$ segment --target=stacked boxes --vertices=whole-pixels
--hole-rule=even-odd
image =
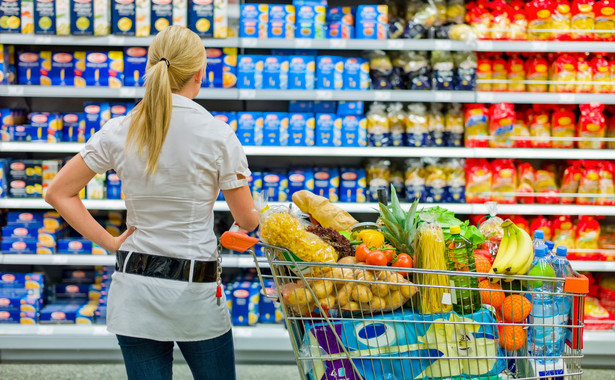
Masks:
[[[42,304],[42,299],[44,295],[44,275],[37,273],[14,273],[0,272],[0,324],[8,323],[13,324],[33,324],[37,322],[38,313]]]
[[[8,221],[7,225],[2,228],[2,236],[1,251],[5,254],[51,254],[55,253],[56,245],[59,239],[66,235],[65,224],[56,212],[51,212],[46,213],[38,212],[9,212],[7,217]]]
[[[222,49],[207,49],[207,66],[205,76],[203,79],[202,87],[217,88],[234,88],[237,84],[237,48],[224,48]]]
[[[241,6],[240,15],[241,19],[239,31],[239,37],[246,38],[267,38],[268,34],[269,6],[266,4],[242,4]]]

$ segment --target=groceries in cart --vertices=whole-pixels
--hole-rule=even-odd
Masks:
[[[388,192],[378,188],[378,219],[361,222],[329,200],[304,190],[293,193],[292,204],[268,206],[261,200],[256,204],[261,210],[261,242],[271,273],[303,379],[477,379],[580,378],[584,304],[589,285],[587,279],[573,271],[567,257],[567,248],[547,241],[541,229],[529,234],[527,220],[499,218],[494,204],[490,206],[490,216],[477,227],[459,219],[453,212],[441,207],[424,207],[419,204],[420,195],[413,203],[400,203],[395,187]]]

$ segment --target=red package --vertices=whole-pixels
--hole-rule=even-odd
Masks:
[[[605,41],[613,41],[615,35],[612,31],[615,30],[615,0],[602,0],[594,4],[595,24],[594,28],[596,32],[596,38]],[[602,31],[609,31],[611,32],[600,32]]]
[[[577,71],[576,82],[583,82],[576,85],[576,93],[591,93],[593,90],[593,71],[592,67],[589,62],[587,54],[577,54]]]
[[[552,16],[552,28],[554,31],[554,39],[561,41],[570,40],[571,16],[571,8],[569,0],[558,0]]]
[[[607,161],[601,161],[598,166],[599,170],[599,191],[600,197],[598,197],[596,202],[598,205],[611,206],[615,205],[615,190],[614,186],[613,177],[614,166],[611,162]]]
[[[555,246],[562,246],[566,247],[570,250],[575,249],[576,239],[576,230],[574,224],[571,219],[567,216],[557,216],[553,221],[553,241],[555,244]]]
[[[599,162],[593,161],[583,161],[583,169],[579,182],[578,193],[579,195],[576,200],[576,203],[580,205],[595,205],[597,201],[594,196],[583,196],[581,195],[599,194],[600,177]]]
[[[556,105],[552,115],[551,132],[553,139],[552,144],[553,148],[574,148],[574,142],[571,138],[575,138],[576,122],[575,105]],[[565,139],[563,140],[558,140],[558,138]],[[570,139],[572,140],[564,140],[566,139]]]
[[[510,2],[511,10],[509,15],[510,19],[510,40],[528,40],[527,31],[528,24],[527,15],[525,9],[526,8],[525,3],[521,0],[513,0]]]
[[[513,194],[515,193],[517,186],[517,174],[515,166],[512,159],[497,159],[492,162],[492,200],[501,204],[516,204],[516,198]]]
[[[487,80],[489,81],[493,79],[493,68],[492,55],[483,53],[478,55],[477,62],[477,80]],[[476,83],[476,91],[492,91],[492,83]]]
[[[509,148],[514,146],[514,141],[512,138],[514,134],[514,127],[516,118],[516,114],[514,109],[514,105],[509,103],[500,103],[491,105],[489,112],[489,133],[493,138],[490,142],[490,147],[507,147]]]
[[[529,121],[529,125],[530,137],[532,135],[531,146],[535,148],[551,148],[552,145],[551,140],[551,114],[550,107],[545,105],[534,105],[533,110],[534,110]]]
[[[526,80],[525,63],[519,54],[511,54],[506,62],[507,79],[512,82],[507,84],[509,92],[526,92],[526,87],[524,81]]]
[[[487,138],[489,135],[488,125],[489,121],[489,111],[485,105],[479,104],[466,104],[464,111],[465,141],[465,147],[488,147],[489,142]]]
[[[575,245],[577,250],[588,250],[591,252],[577,252],[575,255],[576,259],[587,260],[600,260],[601,256],[598,250],[598,243],[600,238],[601,228],[599,223],[594,216],[581,215],[579,218],[576,231],[576,240]]]
[[[501,54],[495,54],[492,59],[492,79],[505,81],[508,79],[507,62]],[[492,83],[491,87],[491,91],[496,92],[508,92],[508,84],[504,82],[501,83]]]
[[[523,163],[518,166],[517,170],[518,174],[518,182],[517,193],[521,193],[531,194],[535,193],[534,185],[535,181],[534,169],[531,164],[527,163]],[[523,204],[535,204],[535,195],[520,195],[518,197],[518,203]]]
[[[594,0],[574,0],[571,9],[571,29],[572,31],[571,36],[573,40],[579,40],[584,41],[593,40],[593,32],[595,24],[595,17],[593,8],[594,4]]]
[[[492,16],[490,11],[482,4],[476,4],[471,7],[466,7],[467,11],[466,16],[468,22],[472,28],[477,39],[491,39],[491,34],[490,30],[492,22]]]
[[[530,233],[530,228],[529,221],[525,218],[519,215],[514,215],[509,217],[510,220],[516,225],[520,228],[527,232],[529,235]]]
[[[573,55],[567,54],[559,54],[552,62],[551,66],[550,81],[560,82],[556,84],[552,84],[548,87],[550,92],[567,93],[573,93],[576,91],[576,87],[574,83],[577,73],[577,60]]]
[[[604,307],[598,299],[593,297],[586,297],[584,309],[584,320],[583,320],[586,330],[607,330],[613,328],[615,324],[611,322],[614,318],[613,314],[608,309]]]
[[[526,60],[526,76],[528,81],[535,81],[540,83],[527,83],[527,92],[547,92],[548,70],[549,65],[547,59],[542,55],[538,54],[532,56]]]
[[[528,35],[530,40],[548,40],[552,39],[551,27],[552,25],[552,17],[555,6],[554,2],[550,0],[532,0],[527,5],[526,9],[528,20]]]
[[[492,19],[491,22],[491,39],[496,40],[506,40],[510,39],[510,17],[512,12],[512,8],[503,0],[495,0],[490,3]]]
[[[579,161],[575,161],[565,169],[562,179],[561,189],[561,193],[570,194],[576,194],[578,191],[580,180],[582,176],[582,169]],[[576,197],[571,196],[569,197],[562,197],[560,200],[561,204],[574,204]]]
[[[514,128],[515,144],[514,142],[515,147],[522,148],[527,148],[531,147],[530,133],[529,128],[527,122],[527,108],[522,105],[521,106],[517,106],[515,111],[516,115]],[[524,139],[525,136],[528,139]]]
[[[578,124],[577,133],[580,138],[601,138],[605,137],[606,127],[606,120],[603,112],[604,110],[604,105],[599,103],[580,104],[579,106],[581,113]],[[586,140],[584,141],[578,141],[577,144],[578,148],[585,149],[600,149],[604,148],[604,141],[596,141]]]
[[[593,86],[593,93],[611,93],[611,84],[610,82],[611,78],[610,65],[609,61],[605,58],[605,54],[597,54],[590,60],[590,65],[592,69],[593,75],[592,79],[594,83]]]
[[[559,194],[559,190],[556,185],[554,172],[550,170],[541,169],[535,171],[535,189],[537,193],[541,193],[541,195],[536,197],[537,203],[544,204],[559,204],[559,197],[555,195]]]
[[[551,240],[552,236],[552,222],[548,219],[543,216],[537,216],[530,224],[530,236],[534,237],[534,232],[537,230],[542,230],[544,233],[544,240]]]
[[[615,107],[611,106],[609,107],[613,107],[609,110],[610,115],[607,120],[607,137],[611,138],[615,138],[615,113],[614,111]],[[610,141],[606,144],[608,149],[615,149],[615,141]],[[615,68],[615,61],[613,61],[612,68],[612,69]],[[614,71],[613,78],[614,80],[615,78],[615,69]]]
[[[466,159],[466,203],[484,203],[491,200],[492,176],[491,168],[488,161],[485,159]]]

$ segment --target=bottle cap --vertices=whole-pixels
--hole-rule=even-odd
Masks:
[[[567,255],[567,247],[563,246],[558,246],[556,250],[556,255],[560,257],[566,257]]]
[[[548,240],[546,241],[545,242],[546,247],[547,245],[548,252],[552,252],[555,245],[556,244],[552,241]]]
[[[455,225],[450,227],[450,232],[452,235],[456,235],[461,233],[461,230],[459,225]]]
[[[534,235],[534,239],[544,239],[544,232],[541,230],[535,230]]]
[[[543,244],[537,247],[535,247],[534,252],[535,256],[538,257],[545,257],[547,253],[547,246]]]

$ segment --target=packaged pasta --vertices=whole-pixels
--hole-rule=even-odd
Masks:
[[[492,83],[490,82],[493,78],[493,67],[492,56],[489,54],[482,54],[478,56],[477,65],[476,77],[478,81],[476,88],[477,91],[492,91]],[[487,83],[481,83],[481,81],[490,81]]]
[[[530,40],[550,40],[552,37],[551,28],[552,30],[552,17],[555,5],[552,0],[532,0],[527,4],[528,24],[528,35]]]
[[[379,147],[390,146],[390,129],[388,116],[386,112],[386,105],[382,103],[373,103],[367,115],[366,114],[367,124],[368,142],[369,146]]]
[[[432,87],[436,90],[453,90],[454,72],[454,67],[455,69],[453,58],[451,53],[446,51],[433,51],[431,54],[432,80]]]
[[[428,116],[429,140],[429,146],[437,146],[439,147],[444,146],[444,116],[442,112],[442,104],[438,103],[431,103],[431,111]]]
[[[516,116],[515,120],[514,129],[514,133],[513,133],[515,137],[514,146],[518,148],[526,148],[531,147],[530,133],[527,119],[528,111],[527,107],[521,106],[517,106],[515,112]]]
[[[570,217],[566,216],[558,216],[553,222],[553,241],[555,244],[555,246],[564,246],[570,249],[575,249],[576,243],[576,232],[575,227]]]
[[[541,195],[537,196],[537,202],[541,204],[559,204],[559,197],[554,195],[559,194],[559,190],[556,183],[555,178],[555,174],[553,171],[546,169],[540,169],[535,171],[535,189],[537,193],[541,193]]]
[[[522,0],[513,0],[509,3],[512,9],[511,13],[510,36],[510,40],[528,40],[527,32],[528,24],[528,20],[526,10],[526,3]]]
[[[597,200],[597,205],[611,206],[615,205],[615,191],[613,179],[614,165],[609,161],[601,161],[599,164],[599,188]]]
[[[576,93],[589,93],[593,92],[593,70],[589,60],[587,58],[587,54],[578,54],[577,57],[577,70],[576,81],[578,82],[576,86]]]
[[[476,6],[469,6],[468,12],[466,17],[477,39],[491,39],[491,34],[490,30],[492,23],[492,16],[491,12],[487,9],[488,3],[487,1],[479,1]]]
[[[560,190],[564,194],[575,194],[578,192],[583,170],[579,161],[573,161],[571,165],[566,168],[562,177],[562,182]],[[560,200],[561,204],[570,204],[575,203],[576,197],[572,196],[563,196]]]
[[[518,197],[518,203],[525,204],[535,204],[535,196],[532,194],[535,193],[535,176],[533,166],[529,163],[521,163],[517,168],[518,179],[517,184],[517,188],[516,192],[521,194]]]
[[[587,194],[595,195],[599,193],[600,183],[600,177],[599,162],[593,161],[584,161],[582,174],[580,178],[578,190],[577,192],[579,195],[576,200],[576,203],[582,205],[596,205],[596,198],[593,196],[581,196]]]
[[[497,248],[504,235],[502,224],[504,221],[501,217],[497,216],[497,202],[487,202],[485,205],[487,209],[488,213],[487,219],[480,223],[479,230],[482,234],[486,241],[497,242],[497,244],[493,244],[489,245],[490,248],[495,246],[495,250],[490,252],[494,258],[497,253]]]
[[[508,91],[508,85],[506,82],[507,78],[508,80],[507,62],[503,55],[496,53],[492,59],[492,78],[494,81],[491,86],[491,91],[496,92],[504,92]]]
[[[554,39],[559,40],[570,40],[571,16],[571,8],[569,0],[558,0],[553,12],[552,19],[552,27],[554,35]]]
[[[551,122],[551,133],[554,138],[552,142],[552,148],[565,148],[567,149],[574,148],[574,141],[571,139],[575,137],[576,115],[574,111],[577,106],[571,105],[557,105],[552,113]],[[557,140],[562,139],[564,140]]]
[[[489,111],[487,107],[481,104],[466,104],[464,114],[465,136],[465,147],[488,147],[488,141],[487,136],[489,136]]]
[[[448,0],[447,3],[446,14],[447,18],[447,22],[453,24],[461,24],[464,22],[466,11],[463,0]]]
[[[492,162],[492,171],[493,175],[492,182],[492,200],[501,204],[516,204],[516,198],[514,194],[517,188],[517,174],[515,166],[512,159],[497,159]]]
[[[378,202],[378,189],[385,188],[388,192],[390,181],[390,174],[391,176],[390,168],[391,164],[389,160],[373,159],[368,162],[366,169],[366,177],[368,189],[367,191],[368,195],[368,200],[371,202]]]
[[[423,159],[425,170],[425,194],[426,192],[425,201],[427,203],[442,203],[446,198],[446,183],[447,177],[442,163],[436,158],[427,158]]]
[[[390,76],[392,74],[393,68],[392,63],[388,55],[383,51],[374,51],[370,53],[369,58],[370,73],[373,89],[391,89]]]
[[[426,90],[431,89],[430,70],[430,66],[429,61],[425,52],[408,52],[408,59],[407,82],[410,90]]]
[[[420,161],[413,159],[406,160],[405,184],[406,200],[409,202],[413,202],[418,199],[423,203],[426,195],[425,190],[425,172]]]
[[[591,59],[590,64],[593,74],[593,93],[611,93],[611,73],[610,64],[603,54],[598,53]]]
[[[593,39],[593,32],[595,23],[594,6],[594,0],[573,0],[571,11],[571,36],[573,40],[588,40]]]
[[[428,146],[429,142],[429,120],[426,106],[421,103],[415,103],[408,105],[408,119],[406,133],[406,145],[412,147],[419,147]]]
[[[544,56],[540,54],[536,54],[526,60],[526,76],[528,81],[534,81],[537,83],[531,83],[531,82],[527,84],[527,92],[547,92],[548,70],[548,62]]]
[[[574,93],[577,87],[572,83],[575,79],[577,74],[576,69],[577,61],[575,57],[569,54],[561,54],[554,60],[553,60],[551,65],[550,80],[557,83],[549,85],[549,92],[566,93]]]
[[[466,162],[466,203],[483,203],[491,200],[490,194],[492,186],[492,176],[491,167],[487,160],[483,159],[468,159]]]
[[[599,103],[592,103],[588,104],[581,104],[579,107],[581,114],[579,118],[577,131],[580,138],[601,138],[605,137],[606,129],[606,122],[604,114],[604,105]],[[601,149],[605,146],[603,141],[582,140],[577,142],[577,147],[583,149]]]
[[[453,57],[455,62],[456,71],[455,80],[455,90],[462,91],[473,91],[476,85],[477,67],[477,59],[475,53],[471,52],[456,52]]]
[[[576,241],[575,245],[576,249],[593,250],[597,250],[599,247],[598,242],[599,242],[601,230],[599,222],[592,216],[582,215],[579,219],[576,230]],[[582,253],[580,258],[582,259]]]
[[[407,120],[407,116],[403,109],[403,104],[399,103],[391,103],[387,108],[389,125],[391,146],[404,146],[406,128]]]
[[[463,146],[464,124],[463,115],[460,104],[455,103],[450,105],[447,111],[445,116],[444,139],[444,145],[450,147],[459,147]]]
[[[489,142],[490,147],[513,147],[514,140],[512,139],[514,131],[514,126],[516,118],[515,114],[514,105],[509,103],[499,103],[491,106],[489,113],[489,133],[492,138]]]
[[[551,221],[543,216],[539,214],[530,224],[530,236],[534,236],[534,232],[537,230],[542,230],[544,233],[544,240],[552,240],[553,232],[553,225]]]
[[[511,82],[507,84],[508,88],[508,92],[526,92],[526,86],[524,82],[526,79],[525,62],[519,54],[512,53],[508,58],[506,62],[507,68],[506,67],[507,75],[507,79]]]
[[[503,0],[496,0],[492,1],[490,5],[492,10],[491,13],[492,17],[491,24],[491,39],[496,40],[508,40],[510,37],[510,29],[512,8]]]
[[[546,105],[534,105],[533,111],[529,120],[529,125],[530,135],[532,138],[532,147],[537,148],[549,148],[552,146],[551,139],[551,114]]]
[[[611,0],[602,0],[594,3],[595,24],[594,28],[596,32],[596,37],[605,41],[613,41],[615,34],[613,32],[615,29],[615,1]]]
[[[447,198],[445,201],[449,203],[465,203],[465,188],[466,184],[464,167],[466,162],[462,159],[450,159],[444,163],[444,167],[446,175],[446,190]]]

